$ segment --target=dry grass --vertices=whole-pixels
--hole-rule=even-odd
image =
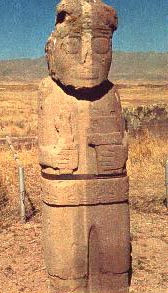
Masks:
[[[3,191],[3,197],[5,200],[5,204],[7,201],[6,209],[2,210],[2,216],[0,220],[1,227],[5,225],[10,225],[14,221],[18,221],[19,217],[19,196],[18,173],[18,167],[16,163],[13,158],[11,151],[6,148],[0,151],[1,170],[0,173],[0,191]],[[38,157],[37,150],[38,149],[34,148],[30,150],[23,149],[19,153],[19,157],[24,166],[25,170],[26,195],[27,214],[29,216],[36,211],[38,211],[40,207],[40,169],[38,165]]]
[[[1,126],[5,127],[4,132],[0,131],[0,138],[6,135],[17,136],[22,136],[37,135],[37,119],[38,87],[38,83],[29,83],[31,84],[17,83],[11,84],[0,83],[0,102],[1,106],[0,113],[0,120]]]
[[[167,252],[168,248],[168,231],[166,215],[167,215],[167,210],[164,205],[165,195],[165,164],[168,157],[168,140],[157,139],[148,133],[143,137],[137,137],[137,139],[130,139],[129,151],[128,170],[130,177],[130,195],[131,217],[132,247],[133,245],[133,275],[132,284],[130,292],[139,293],[143,292],[146,293],[150,292],[154,293],[166,293],[168,288],[168,272],[167,268],[168,258]]]
[[[0,124],[5,127],[4,133],[0,130],[0,137],[3,137],[4,135],[19,136],[30,136],[37,135],[37,119],[38,89],[39,81],[35,81],[30,83],[0,82],[0,102],[1,106],[0,113]],[[146,83],[141,84],[141,82],[137,83],[133,82],[121,81],[116,81],[117,86],[118,85],[122,103],[123,107],[130,107],[142,105],[147,105],[155,103],[167,103],[168,89],[167,84],[159,82],[156,84],[146,82]]]
[[[168,157],[168,149],[167,147],[168,143],[168,139],[156,138],[148,132],[142,137],[130,138],[129,147],[129,158],[127,166],[129,174],[131,179],[131,183],[132,187],[136,190],[136,194],[132,194],[132,205],[134,206],[138,205],[141,210],[145,211],[150,212],[150,204],[152,211],[159,209],[163,202],[165,190],[165,164]],[[138,188],[140,185],[140,191]],[[136,186],[136,189],[133,187]],[[149,192],[146,191],[149,190]]]
[[[149,179],[155,175],[156,175],[160,174],[164,172],[164,168],[167,158],[168,160],[168,155],[167,138],[164,139],[153,136],[149,131],[146,131],[143,136],[137,136],[136,138],[130,137],[129,140],[129,158],[127,166],[130,176],[133,177],[137,176],[137,178],[142,179]]]
[[[152,104],[163,103],[167,104],[168,91],[168,87],[166,83],[160,82],[154,83],[148,82],[144,83],[138,82],[128,82],[124,81],[124,83],[121,81],[116,81],[117,84],[119,89],[120,94],[123,107],[136,107],[140,105],[148,105]]]

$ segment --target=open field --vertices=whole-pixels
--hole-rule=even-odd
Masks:
[[[131,233],[133,252],[132,250],[133,262],[133,275],[130,293],[168,293],[168,271],[167,267],[168,259],[168,243],[167,210],[163,202],[165,198],[164,173],[164,167],[165,163],[168,158],[168,138],[160,139],[146,133],[145,137],[129,138],[129,153],[128,170],[130,178]],[[38,155],[35,147],[30,150],[23,149],[19,151],[20,155],[25,167],[26,181],[26,190],[27,194],[26,201],[28,221],[25,225],[20,224],[18,213],[18,178],[17,169],[12,157],[11,153],[6,146],[0,146],[0,160],[1,164],[0,173],[0,211],[1,215],[0,222],[0,293],[47,293],[47,277],[43,260],[41,241],[41,215],[40,192],[40,170],[38,164]],[[0,82],[0,122],[4,130],[0,132],[0,138],[7,134],[13,136],[31,136],[37,134],[37,105],[38,87],[39,81],[26,83],[16,82]],[[130,107],[144,104],[147,105],[155,103],[167,103],[168,92],[168,88],[165,83],[161,82],[152,83],[128,82],[121,80],[117,82],[123,106]]]
[[[116,81],[119,91],[123,107],[136,107],[142,105],[147,105],[154,104],[163,103],[167,104],[168,98],[168,84],[167,84],[163,82],[158,83],[146,82],[128,82]]]
[[[5,126],[4,132],[0,131],[0,138],[7,134],[13,136],[30,136],[37,135],[37,119],[38,97],[38,91],[39,81],[34,82],[25,83],[17,82],[0,82],[0,120],[1,126]],[[121,100],[123,107],[133,107],[141,105],[148,105],[152,104],[163,103],[167,104],[168,96],[168,86],[165,82],[160,82],[154,83],[150,82],[137,82],[125,81],[119,80],[114,83],[117,84],[121,98]]]
[[[0,120],[1,126],[5,127],[4,133],[1,131],[0,136],[1,138],[7,134],[13,136],[27,136],[36,135],[37,131],[37,109],[38,97],[37,99],[38,93],[38,83],[23,83],[13,82],[7,83],[1,82],[0,85]]]

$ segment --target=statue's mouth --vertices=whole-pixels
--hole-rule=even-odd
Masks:
[[[93,71],[95,72],[88,71],[78,72],[75,71],[75,73],[72,69],[72,77],[74,78],[78,78],[82,80],[95,80],[99,78],[99,74],[98,70],[97,72]]]
[[[93,76],[85,75],[87,76],[83,75],[79,75],[79,78],[83,80],[94,80],[98,79],[98,76],[95,76],[91,75]]]

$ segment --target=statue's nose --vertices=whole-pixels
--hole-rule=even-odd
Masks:
[[[81,48],[81,55],[80,62],[81,64],[85,64],[85,63],[89,65],[91,62],[92,64],[92,54],[93,56],[92,47],[92,41],[91,36],[92,35],[88,34],[82,37]]]

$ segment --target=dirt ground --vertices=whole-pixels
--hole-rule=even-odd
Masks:
[[[0,260],[0,293],[17,293],[21,292],[30,293],[47,293],[47,279],[41,244],[41,224],[34,220],[24,225],[19,224],[19,223],[11,225],[8,229],[3,231],[0,236],[1,246],[0,251],[1,255]],[[133,271],[132,284],[130,288],[130,293],[150,293],[166,293],[168,288],[167,284],[168,278],[167,266],[168,260],[167,249],[168,243],[166,227],[166,221],[164,211],[162,215],[156,214],[147,214],[131,211],[132,237],[132,242],[133,250],[132,254],[133,260]]]
[[[0,254],[1,252],[0,279],[0,293],[17,293],[21,292],[30,293],[47,293],[47,277],[43,260],[43,255],[41,245],[41,224],[34,220],[24,225],[19,224],[19,223],[11,225],[7,230],[2,232],[0,237],[1,245]],[[168,261],[167,250],[168,240],[166,237],[166,222],[165,215],[149,214],[138,213],[135,211],[131,211],[132,235],[132,241],[133,251],[132,255],[133,259],[133,273],[132,284],[129,292],[139,293],[143,292],[146,293],[150,292],[154,293],[166,293],[168,288],[167,285],[167,265]]]

